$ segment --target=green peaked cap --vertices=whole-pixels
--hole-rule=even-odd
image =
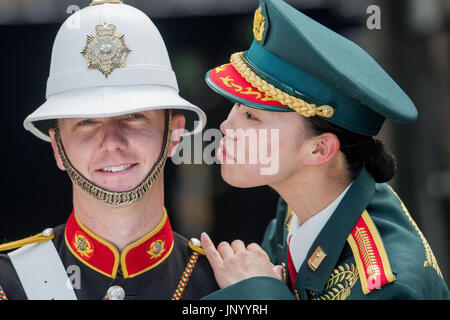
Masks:
[[[401,123],[413,122],[417,117],[417,111],[412,101],[395,82],[368,53],[351,41],[303,14],[281,0],[261,0],[257,10],[264,24],[254,32],[255,38],[248,51],[243,54],[243,59],[248,67],[261,78],[286,93],[317,105],[331,105],[335,111],[331,117],[324,119],[348,130],[361,134],[371,136],[378,134],[386,118]],[[206,82],[217,92],[236,102],[242,102],[217,86],[209,77],[209,71],[206,75]],[[272,106],[252,103],[250,106],[272,111],[278,111]]]

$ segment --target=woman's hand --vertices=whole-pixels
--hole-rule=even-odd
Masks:
[[[284,270],[282,266],[274,266],[271,262],[266,252],[258,245],[254,243],[249,244],[246,248],[242,240],[234,240],[231,245],[227,242],[221,242],[216,249],[212,241],[206,233],[202,233],[201,238],[202,246],[209,262],[214,272],[216,280],[220,288],[224,288],[228,286],[236,283],[245,279],[257,276],[266,276],[275,278],[281,280]]]

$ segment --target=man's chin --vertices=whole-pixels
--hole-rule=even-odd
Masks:
[[[134,185],[124,186],[99,185],[98,186],[107,191],[112,192],[122,193],[123,192],[128,192],[135,189],[137,186],[138,188],[138,184]]]
[[[123,181],[114,181],[114,179],[109,180],[111,181],[105,181],[103,178],[102,181],[98,181],[98,179],[94,179],[92,180],[88,180],[92,183],[102,189],[109,192],[128,192],[138,187],[140,184],[142,180],[138,181],[128,182],[124,183]]]

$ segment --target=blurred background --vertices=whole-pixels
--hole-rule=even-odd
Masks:
[[[398,160],[398,172],[391,184],[404,202],[433,249],[445,279],[449,280],[450,160],[450,67],[449,22],[450,0],[287,0],[287,2],[328,27],[349,38],[369,52],[388,72],[414,101],[419,111],[419,120],[411,125],[399,125],[387,121],[380,136]],[[1,165],[0,194],[2,206],[0,220],[0,244],[37,233],[47,227],[65,223],[72,209],[71,183],[65,173],[57,170],[49,144],[38,139],[22,128],[24,118],[44,102],[52,45],[60,24],[72,13],[73,4],[82,8],[89,4],[90,0],[0,0],[0,54],[1,78],[0,95]],[[217,128],[227,115],[232,104],[211,91],[203,81],[205,72],[218,65],[228,62],[231,53],[247,50],[252,40],[253,15],[259,0],[168,0],[162,1],[128,0],[124,2],[135,6],[151,17],[165,40],[183,97],[204,109],[208,117],[207,128]],[[169,160],[165,171],[166,191],[166,205],[174,229],[187,237],[198,236],[201,231],[207,231],[215,242],[239,238],[247,242],[261,242],[266,226],[275,213],[277,194],[267,187],[248,189],[236,189],[224,183],[220,176],[220,166],[203,164],[175,165]],[[366,11],[371,4],[380,7],[380,29],[368,29],[367,21],[372,14]]]

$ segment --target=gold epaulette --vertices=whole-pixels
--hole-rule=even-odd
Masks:
[[[396,280],[392,272],[388,258],[380,236],[376,228],[374,223],[365,209],[354,227],[350,235],[347,240],[350,246],[354,256],[360,279],[362,290],[365,295],[372,291]]]
[[[19,240],[3,244],[0,245],[0,252],[9,250],[21,247],[28,244],[35,243],[43,242],[51,240],[54,238],[54,231],[52,228],[48,228],[36,235]]]

